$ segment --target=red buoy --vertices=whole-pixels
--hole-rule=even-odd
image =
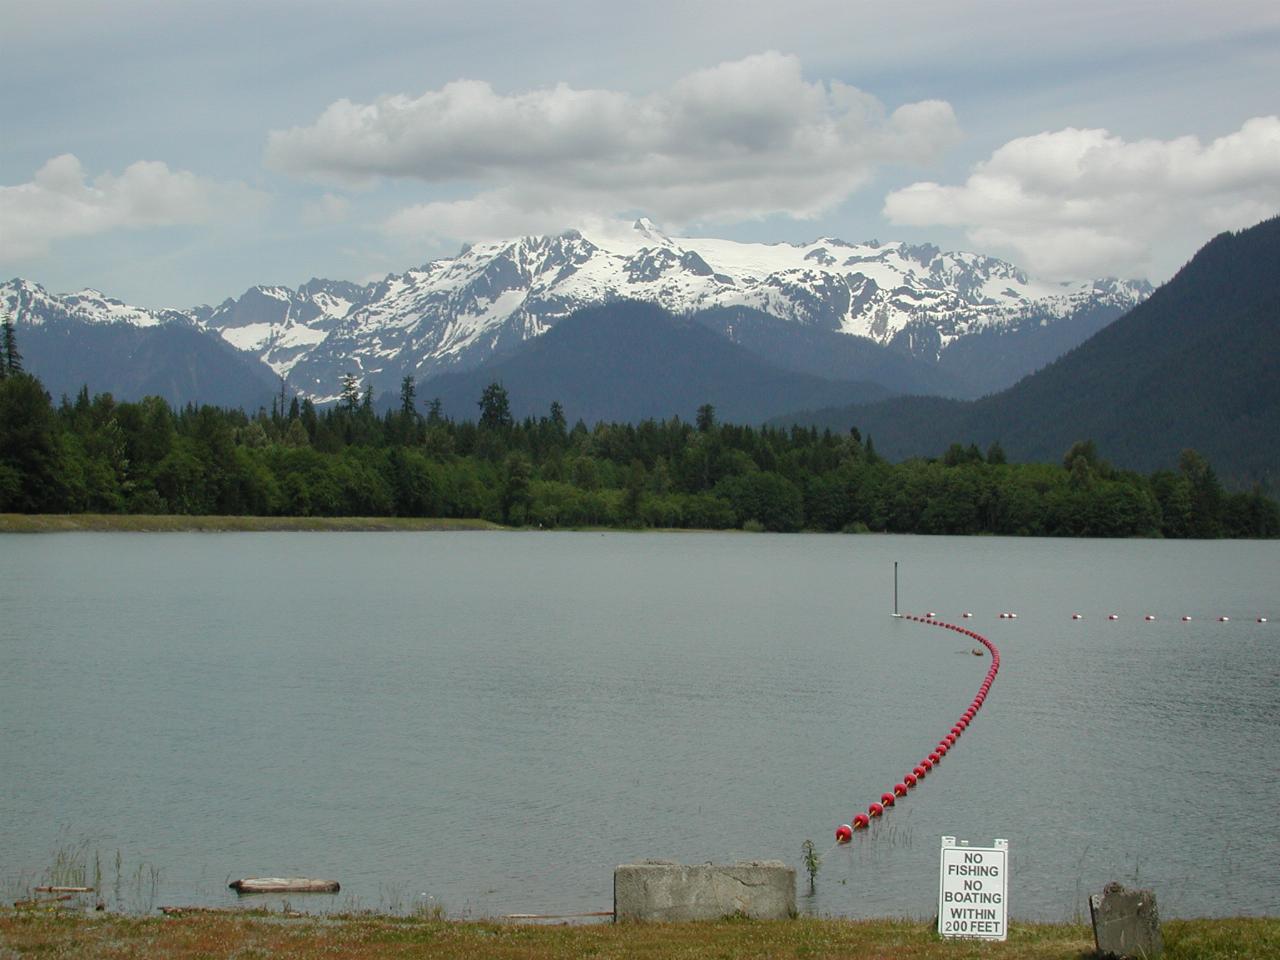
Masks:
[[[931,611],[924,616],[905,614],[907,619],[942,627],[969,637],[984,646],[991,653],[991,662],[979,690],[956,723],[928,756],[889,791],[882,794],[879,802],[870,803],[867,814],[855,814],[850,824],[842,824],[836,831],[837,843],[848,843],[853,832],[869,828],[871,819],[884,816],[887,810],[895,805],[897,797],[905,797],[941,760],[971,723],[980,709],[999,670],[1001,658],[998,649],[991,641],[977,633],[953,624],[935,620],[937,614]],[[1016,619],[1018,615],[1009,611],[998,615],[1003,619]],[[973,616],[969,611],[962,615],[967,618]]]

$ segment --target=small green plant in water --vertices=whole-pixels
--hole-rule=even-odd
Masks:
[[[816,852],[814,844],[812,840],[806,839],[803,844],[803,860],[809,879],[810,892],[814,892],[816,876],[820,868],[821,859]]]

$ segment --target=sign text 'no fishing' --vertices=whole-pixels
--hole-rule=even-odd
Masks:
[[[1008,865],[1008,840],[997,838],[989,848],[970,847],[966,841],[958,844],[955,837],[943,836],[941,850],[941,868],[938,919],[938,933],[945,937],[990,939],[1004,941],[1007,937]]]

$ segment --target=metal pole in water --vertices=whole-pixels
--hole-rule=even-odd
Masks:
[[[901,618],[902,616],[898,611],[898,561],[894,560],[894,607],[892,616],[895,618]]]

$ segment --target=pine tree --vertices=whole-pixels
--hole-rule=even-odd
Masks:
[[[416,413],[416,387],[414,379],[411,375],[406,375],[402,380],[400,396],[401,402],[401,413],[407,417],[412,416]]]
[[[485,388],[478,404],[481,412],[479,424],[482,428],[497,429],[510,428],[513,424],[513,420],[510,410],[509,398],[506,390],[500,383],[494,382]]]
[[[713,405],[707,403],[698,408],[696,416],[696,427],[699,432],[704,433],[709,433],[715,428],[715,410]]]
[[[14,327],[11,318],[5,317],[2,324],[2,336],[0,336],[0,348],[3,352],[0,364],[0,376],[11,374],[18,374],[23,372],[22,359],[16,345],[16,337]]]
[[[354,413],[358,408],[360,401],[360,388],[359,379],[355,374],[347,373],[342,376],[343,386],[340,399],[340,407],[350,413]]]
[[[567,431],[567,422],[563,408],[559,401],[553,401],[550,408],[550,419],[558,434],[564,436]]]

